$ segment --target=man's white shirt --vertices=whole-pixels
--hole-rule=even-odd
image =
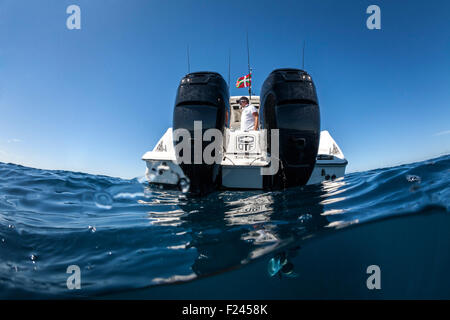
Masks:
[[[245,131],[249,131],[254,130],[255,120],[253,113],[258,112],[258,111],[255,106],[254,106],[250,104],[243,108],[242,107],[241,120],[241,130]]]

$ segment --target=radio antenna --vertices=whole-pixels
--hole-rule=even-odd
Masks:
[[[305,49],[305,39],[303,42],[303,47],[302,62],[302,68],[304,71],[304,63]]]
[[[229,49],[228,70],[228,86],[230,89],[230,79],[231,63],[231,49]]]
[[[251,101],[251,82],[252,70],[250,66],[250,57],[249,46],[248,33],[248,29],[247,32],[247,46],[248,62],[248,70],[250,77],[249,94],[249,98]]]
[[[188,73],[190,73],[190,56],[189,47],[189,43],[187,46],[187,59]]]

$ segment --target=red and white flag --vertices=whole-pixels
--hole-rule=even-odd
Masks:
[[[236,83],[236,87],[239,88],[251,87],[251,74],[248,74],[248,75],[238,78]]]

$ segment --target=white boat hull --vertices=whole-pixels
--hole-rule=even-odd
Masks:
[[[220,165],[222,170],[222,188],[227,189],[263,189],[263,176],[260,168],[270,166],[270,157],[264,152],[265,144],[265,132],[259,131],[243,132],[239,130],[232,130],[226,129],[226,151],[224,154],[224,158]],[[189,181],[178,164],[176,158],[172,140],[172,128],[169,128],[164,135],[158,142],[154,150],[144,154],[142,158],[146,163],[147,167],[146,174],[149,183],[158,185],[175,186],[179,185],[181,181]],[[322,131],[320,139],[319,150],[315,166],[307,184],[317,184],[327,181],[332,181],[344,176],[347,163],[348,163],[338,145],[327,131]],[[239,152],[238,138],[243,135],[247,136],[251,135],[255,137],[255,149],[251,154]]]

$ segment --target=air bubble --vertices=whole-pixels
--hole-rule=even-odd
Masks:
[[[306,214],[304,214],[298,217],[298,221],[299,219],[301,223],[303,223],[311,219],[312,217],[312,215],[308,213]]]
[[[421,178],[419,176],[413,175],[407,175],[406,178],[407,181],[413,183],[421,183]]]
[[[102,192],[98,193],[96,193],[94,197],[96,206],[103,209],[111,209],[113,201],[111,197],[108,193]]]

